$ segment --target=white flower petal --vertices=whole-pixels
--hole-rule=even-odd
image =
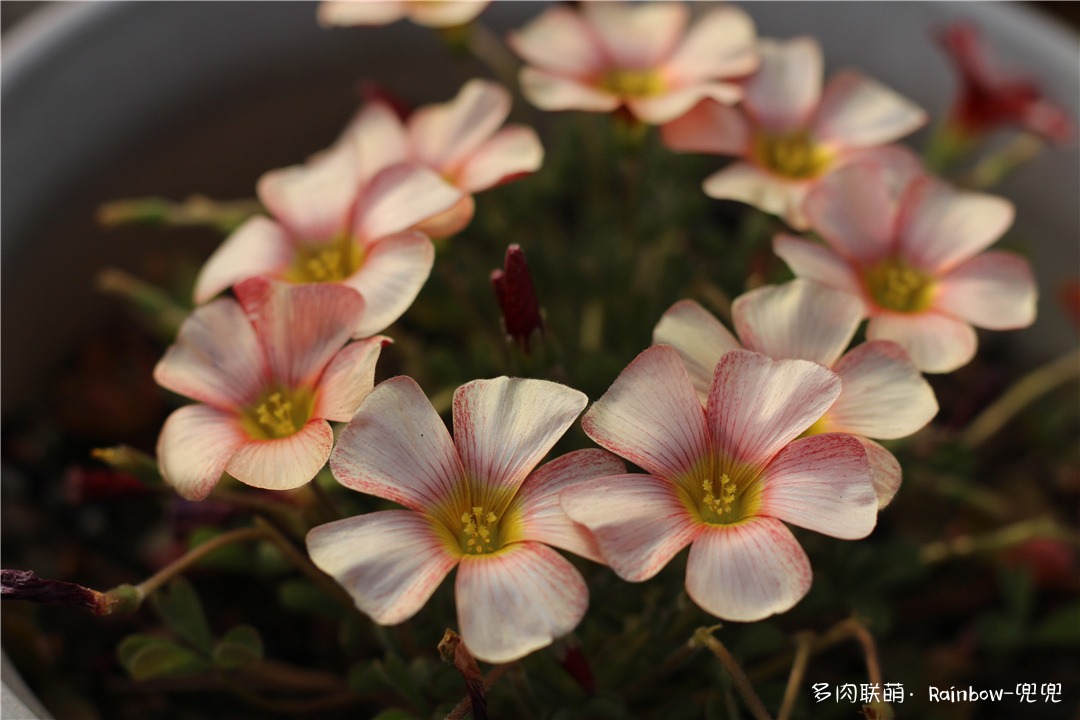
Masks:
[[[705,179],[703,186],[704,194],[717,199],[735,200],[749,204],[765,212],[781,217],[796,229],[805,228],[806,221],[801,208],[809,186],[806,182],[791,181],[769,173],[755,166],[737,161]]]
[[[785,261],[797,277],[817,282],[848,293],[862,302],[865,316],[866,310],[865,292],[861,280],[856,274],[852,266],[831,249],[820,244],[793,236],[780,234],[774,238],[774,252]]]
[[[750,133],[749,125],[742,112],[712,100],[704,100],[683,115],[663,125],[661,135],[664,142],[670,149],[680,152],[697,152],[723,155],[744,156],[749,153]]]
[[[900,486],[902,478],[901,466],[895,456],[881,445],[867,438],[855,436],[862,443],[873,473],[873,487],[878,500],[879,510],[887,506],[892,500]]]
[[[373,388],[376,364],[383,346],[393,341],[383,336],[377,336],[351,343],[346,346],[331,359],[319,381],[314,416],[337,422],[346,422],[352,418],[362,401]]]
[[[366,244],[393,234],[407,230],[450,208],[461,199],[462,193],[429,168],[403,164],[398,164],[379,172],[362,191],[356,210],[353,226],[355,237]]]
[[[321,419],[312,419],[299,432],[283,438],[267,440],[254,440],[245,444],[234,453],[224,470],[238,480],[253,487],[277,490],[293,489],[309,482],[326,463],[333,445],[333,432],[327,422]]]
[[[392,166],[412,159],[405,126],[395,111],[388,103],[378,100],[368,102],[342,133],[338,144],[350,144],[360,183],[367,183],[379,172]]]
[[[519,176],[539,170],[543,160],[544,150],[534,130],[521,125],[511,125],[501,130],[479,147],[461,168],[456,178],[456,185],[471,193],[479,192]]]
[[[710,11],[695,22],[666,66],[668,73],[682,81],[697,81],[715,78],[728,78],[745,75],[755,70],[759,62],[756,45],[755,27],[751,18],[742,10],[733,6],[725,6]]]
[[[699,304],[691,300],[683,300],[676,303],[664,313],[653,332],[653,343],[671,345],[678,352],[703,406],[707,402],[716,364],[725,352],[742,347],[738,340],[715,317]]]
[[[807,195],[803,209],[811,226],[841,255],[865,267],[873,265],[895,253],[897,198],[887,179],[888,168],[871,162],[860,162],[846,165],[822,178]]]
[[[359,170],[354,162],[352,149],[344,144],[338,144],[310,159],[307,163],[269,172],[260,177],[257,184],[257,195],[278,221],[288,228],[290,234],[307,242],[327,240],[348,229],[349,213],[360,186]]]
[[[1030,263],[1024,258],[1006,251],[988,251],[960,264],[939,280],[939,290],[934,303],[936,308],[949,312],[970,322],[975,326],[995,330],[1008,330],[1026,327],[1034,322],[1036,314],[1037,288]]]
[[[427,280],[433,265],[435,253],[433,244],[426,236],[418,232],[406,232],[386,237],[367,247],[360,270],[344,282],[360,293],[364,300],[363,312],[353,330],[355,337],[369,337],[383,330],[401,316],[411,305]]]
[[[565,77],[531,67],[524,67],[520,72],[519,79],[522,93],[532,104],[541,109],[550,111],[567,110],[580,110],[596,112],[606,112],[616,110],[621,104],[621,98],[593,87],[575,79]]]
[[[279,277],[287,270],[294,257],[294,246],[284,229],[278,224],[263,216],[254,216],[246,221],[227,237],[201,268],[195,282],[194,299],[197,304],[203,304],[225,290],[246,279],[261,275]]]
[[[436,28],[442,28],[459,26],[467,24],[477,17],[489,5],[489,0],[440,0],[436,2],[421,0],[415,0],[408,5],[408,12],[411,20],[420,25]]]
[[[842,147],[864,147],[889,143],[913,132],[926,123],[927,115],[920,107],[883,85],[858,73],[847,71],[835,74],[826,85],[814,124],[814,135],[820,141],[833,143]]]
[[[380,0],[376,1],[358,0],[324,0],[318,4],[317,19],[322,26],[385,25],[404,18],[408,12],[405,0]]]
[[[701,101],[709,100],[728,105],[738,102],[742,96],[742,88],[735,83],[715,82],[705,82],[674,89],[659,95],[647,97],[626,98],[626,105],[637,118],[649,124],[660,124],[672,121],[689,111]]]
[[[868,323],[866,335],[868,340],[891,340],[903,349],[923,373],[944,373],[953,371],[966,364],[973,358],[977,347],[977,337],[973,328],[966,322],[944,314],[931,311],[917,314],[886,313],[872,317]]]
[[[768,131],[776,133],[798,129],[806,126],[820,99],[823,79],[823,61],[821,49],[817,40],[809,37],[799,37],[787,41],[759,40],[760,66],[745,86],[745,105]]]
[[[156,453],[162,475],[167,483],[175,488],[182,497],[189,500],[201,500],[207,496],[219,480],[230,458],[248,440],[235,416],[205,405],[197,404],[183,407],[173,412],[165,421],[158,440]]]
[[[683,35],[689,14],[685,5],[673,3],[631,3],[601,2],[584,4],[581,11],[591,30],[599,40],[603,47],[610,66],[622,69],[653,69],[671,56]]]
[[[415,111],[408,121],[408,135],[411,146],[421,162],[445,176],[454,173],[462,162],[474,152],[497,131],[508,115],[511,107],[511,98],[508,90],[493,82],[474,78],[465,84],[454,99],[446,103],[426,106]]]
[[[602,51],[589,26],[578,13],[564,6],[554,6],[547,10],[519,31],[511,33],[507,40],[510,47],[528,64],[556,74],[585,77],[596,71],[604,62]]]

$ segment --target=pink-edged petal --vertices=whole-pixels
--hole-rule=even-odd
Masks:
[[[634,115],[644,122],[652,124],[660,124],[672,121],[689,111],[701,101],[709,100],[728,105],[736,103],[742,96],[742,88],[735,83],[713,82],[706,82],[675,89],[660,95],[641,98],[630,98],[626,100],[626,105]]]
[[[560,495],[560,505],[573,521],[582,525],[593,535],[607,564],[623,579],[633,582],[644,581],[656,575],[674,556],[695,538],[702,524],[694,519],[670,482],[650,475],[628,474],[608,477],[566,488]]]
[[[259,338],[273,380],[290,388],[313,386],[335,354],[341,350],[364,311],[364,301],[354,289],[334,284],[316,284],[294,285],[255,277],[241,283],[233,290],[244,308]]]
[[[601,3],[586,3],[582,7],[582,14],[603,46],[609,65],[621,69],[653,69],[670,56],[683,35],[689,15],[688,9],[682,4],[668,3]]]
[[[333,431],[325,420],[315,419],[310,421],[297,433],[283,438],[267,440],[253,440],[240,447],[232,456],[225,468],[228,473],[241,482],[254,487],[277,490],[293,489],[309,482],[326,463],[330,455],[334,440]]]
[[[346,284],[360,293],[364,300],[364,310],[353,332],[356,337],[368,337],[380,332],[396,320],[410,307],[426,281],[433,265],[435,253],[433,243],[420,232],[406,232],[384,238],[368,247],[360,270],[346,280]]]
[[[814,135],[820,141],[843,147],[864,147],[889,143],[913,132],[926,123],[927,115],[921,108],[887,87],[856,72],[847,71],[835,74],[826,85],[814,123]]]
[[[757,52],[755,27],[751,18],[742,10],[733,6],[725,6],[708,12],[694,23],[685,38],[666,65],[667,71],[671,76],[683,81],[697,81],[715,78],[726,78],[746,75],[758,67],[759,60]]]
[[[528,64],[554,73],[575,76],[587,76],[598,70],[604,61],[603,54],[590,28],[578,13],[566,7],[556,6],[547,10],[519,31],[509,34],[507,41],[510,47]]]
[[[792,358],[810,360],[829,367],[836,361],[849,344],[863,317],[862,303],[850,294],[807,280],[797,279],[782,285],[759,288],[737,297],[732,306],[733,319],[738,334],[747,348],[763,353],[775,359]]]
[[[797,277],[817,282],[846,292],[859,299],[864,305],[864,315],[867,311],[864,296],[864,289],[852,266],[844,260],[832,250],[820,244],[789,235],[776,235],[773,242],[774,251],[791,269]]]
[[[472,21],[488,6],[490,0],[440,0],[436,2],[426,2],[422,0],[411,2],[407,10],[411,20],[416,23],[427,27],[440,28],[453,27],[463,25]]]
[[[626,467],[615,455],[599,449],[585,449],[572,452],[543,465],[530,475],[522,486],[514,501],[522,514],[522,536],[524,540],[536,541],[571,552],[597,562],[602,562],[602,556],[593,536],[580,525],[571,521],[559,505],[559,494],[564,489],[612,475],[626,474]]]
[[[663,125],[661,135],[664,142],[670,149],[681,152],[698,152],[724,155],[745,156],[749,153],[750,129],[743,113],[712,100],[704,100],[680,117]]]
[[[155,367],[153,377],[158,384],[174,392],[224,409],[236,409],[253,401],[262,389],[268,374],[265,360],[254,329],[239,303],[230,298],[219,298],[195,310],[182,324],[175,341]]]
[[[422,390],[411,378],[399,376],[380,383],[365,399],[347,427],[340,432],[337,444],[329,460],[331,469],[338,482],[352,489],[396,502],[412,509],[437,515],[441,506],[448,527],[460,526],[460,508],[467,506],[464,483],[464,471],[448,431]]]
[[[175,411],[166,419],[158,439],[156,452],[162,476],[186,500],[200,500],[206,497],[220,478],[231,457],[248,440],[235,416],[205,405],[198,404],[183,407]]]
[[[706,412],[715,446],[723,456],[739,463],[761,467],[823,415],[839,395],[841,388],[840,379],[828,369],[814,362],[794,359],[774,360],[762,354],[745,350],[733,350],[723,355],[717,365]]]
[[[419,160],[445,175],[456,170],[460,163],[496,132],[509,114],[511,103],[510,93],[498,84],[487,80],[473,79],[465,84],[454,99],[446,103],[426,106],[417,110],[408,120],[408,133],[411,144]]]
[[[821,48],[817,40],[809,37],[799,37],[787,41],[759,40],[759,49],[761,61],[756,74],[746,83],[744,103],[757,120],[771,132],[781,132],[793,130],[806,126],[819,101],[822,89],[823,63]]]
[[[479,192],[519,176],[533,172],[540,168],[544,155],[544,150],[535,131],[523,125],[512,125],[501,130],[483,144],[462,165],[456,176],[456,185],[471,193]]]
[[[873,486],[871,467],[862,444],[853,436],[840,433],[826,433],[796,440],[785,447],[764,470],[762,500],[759,513],[782,520],[794,525],[842,539],[856,539],[867,536],[876,525],[878,502]]]
[[[292,236],[308,241],[327,240],[348,229],[349,214],[360,185],[359,171],[354,162],[352,149],[347,144],[338,144],[310,159],[307,163],[269,172],[260,177],[257,184],[257,196],[279,222],[286,226]]]
[[[693,300],[683,300],[676,303],[664,313],[653,332],[653,344],[666,344],[676,349],[684,364],[702,405],[706,403],[713,379],[715,367],[721,356],[730,350],[742,347],[739,342],[718,319]]]
[[[419,513],[406,510],[387,510],[348,518],[315,527],[308,533],[306,541],[308,553],[313,563],[347,590],[360,610],[382,625],[394,625],[409,619],[419,611],[459,559],[439,536],[430,521]]]
[[[472,195],[465,195],[455,204],[448,209],[415,226],[414,230],[436,239],[448,237],[464,229],[470,223],[475,211],[475,202]]]
[[[352,0],[323,0],[317,10],[317,17],[320,25],[329,26],[384,25],[405,18],[407,11],[407,6],[404,0],[382,0],[375,2]]]
[[[1004,198],[982,193],[959,191],[936,178],[926,177],[912,183],[904,199],[900,222],[901,248],[906,258],[916,266],[930,272],[945,272],[961,262],[976,255],[1002,236],[1013,222],[1015,211],[1013,204]]]
[[[753,165],[737,162],[706,178],[702,187],[706,195],[718,199],[735,200],[752,205],[763,211],[784,218],[793,228],[802,229],[807,225],[801,207],[808,187],[807,183],[787,180],[771,174]]]
[[[656,345],[642,352],[620,374],[609,389],[589,410],[582,419],[582,426],[587,435],[603,447],[629,460],[652,474],[667,478],[673,478],[688,471],[706,455],[708,448],[707,431],[702,407],[686,369],[677,351],[667,345]]]
[[[688,594],[701,608],[722,619],[743,622],[755,621],[790,609],[807,593],[813,579],[808,558],[789,530],[780,521],[767,517],[755,517],[735,525],[711,527],[701,533],[691,547],[687,566],[686,587]]]
[[[453,397],[453,418],[455,443],[471,485],[474,504],[487,508],[505,507],[527,476],[574,422],[589,401],[585,394],[561,384],[542,380],[504,377],[470,382],[458,388]]]
[[[412,159],[405,127],[395,110],[386,102],[375,100],[367,103],[342,134],[338,142],[351,144],[354,162],[357,169],[359,181],[364,184],[369,181],[379,172],[389,167]]]
[[[887,168],[869,162],[846,165],[822,178],[808,194],[803,208],[810,224],[840,255],[863,266],[873,265],[894,252],[896,197],[886,177]]]
[[[932,311],[916,314],[884,313],[871,318],[866,331],[867,340],[891,340],[904,350],[920,370],[925,373],[944,373],[953,371],[967,364],[974,356],[977,346],[977,337],[973,328],[965,321],[940,313]]]
[[[363,400],[373,388],[376,364],[382,348],[392,340],[383,336],[377,336],[351,343],[345,347],[331,359],[318,383],[318,393],[313,415],[337,422],[345,422],[351,419]]]
[[[576,80],[526,66],[520,71],[519,80],[523,95],[534,105],[543,110],[555,111],[562,110],[580,110],[596,112],[606,112],[616,110],[622,102],[619,97]]]
[[[194,289],[194,299],[197,304],[203,304],[230,287],[245,279],[262,275],[276,277],[281,276],[288,268],[294,256],[294,246],[284,229],[278,224],[263,216],[256,216],[247,220],[231,234],[203,265],[196,279]]]
[[[892,500],[900,486],[902,477],[901,466],[893,454],[876,442],[867,438],[856,436],[863,446],[870,464],[874,491],[877,498],[879,510],[887,506]]]
[[[1035,321],[1036,312],[1037,288],[1030,263],[1018,255],[1004,251],[988,251],[960,264],[940,279],[935,307],[953,314],[970,322],[975,326],[995,330],[1007,330],[1027,327]]]
[[[450,208],[461,199],[462,193],[431,169],[407,164],[398,164],[379,172],[363,190],[357,207],[353,228],[355,236],[366,242],[372,241],[407,230]]]
[[[518,659],[571,632],[583,617],[588,605],[588,589],[581,575],[568,561],[553,550],[539,543],[524,542],[513,544],[496,553],[463,557],[458,570],[455,587],[458,620],[462,639],[471,653],[483,662],[504,663]]]
[[[883,439],[895,439],[908,436],[922,428],[937,414],[938,406],[933,390],[903,349],[894,343],[878,340],[861,344],[843,356],[833,369],[840,377],[842,384],[841,395],[827,413],[827,425],[830,430]]]
[[[897,204],[908,186],[916,179],[925,174],[925,168],[921,159],[918,155],[903,145],[884,145],[864,148],[849,149],[838,156],[834,170],[854,164],[873,164],[883,171],[883,177],[893,206],[889,211],[890,222],[895,222]]]

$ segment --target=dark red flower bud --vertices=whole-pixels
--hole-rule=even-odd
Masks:
[[[368,80],[360,82],[360,93],[364,103],[380,102],[386,105],[397,115],[400,120],[405,121],[412,112],[413,107],[382,84]]]
[[[69,502],[76,505],[88,502],[106,501],[144,495],[150,490],[145,484],[132,475],[110,469],[88,468],[75,466],[69,469],[64,478],[64,495]]]
[[[111,604],[105,593],[68,582],[38,578],[34,572],[29,571],[2,569],[0,573],[0,595],[5,599],[25,600],[50,605],[82,605],[92,610],[95,614],[102,615],[109,613]]]
[[[508,247],[505,258],[503,270],[494,270],[491,274],[491,281],[502,311],[504,330],[509,337],[518,343],[527,353],[532,333],[537,330],[543,331],[544,324],[532,279],[522,250],[519,245],[513,244]]]
[[[595,680],[588,660],[578,645],[567,645],[558,660],[564,669],[587,693],[591,694],[595,693]]]
[[[968,135],[979,135],[1003,126],[1017,126],[1052,141],[1060,143],[1068,141],[1073,133],[1073,124],[1063,109],[1045,99],[1038,84],[1029,77],[1005,74],[992,67],[988,60],[978,29],[970,23],[958,21],[946,27],[940,37],[941,42],[960,75],[961,87],[949,121],[961,132]]]

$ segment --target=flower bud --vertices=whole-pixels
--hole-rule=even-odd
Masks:
[[[504,329],[507,336],[521,346],[524,351],[528,352],[531,337],[534,331],[544,332],[544,323],[533,283],[524,254],[519,245],[513,244],[507,248],[503,270],[494,270],[491,274],[491,281],[502,312]]]

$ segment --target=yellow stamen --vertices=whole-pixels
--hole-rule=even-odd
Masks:
[[[714,494],[714,484],[712,478],[704,479],[702,485],[704,492],[702,503],[706,509],[721,518],[725,515],[731,515],[736,495],[736,485],[726,473],[721,475],[719,497]]]
[[[494,552],[497,539],[492,536],[497,527],[498,518],[494,513],[489,511],[485,513],[484,508],[479,506],[473,506],[470,512],[463,513],[461,518],[463,537],[463,550],[467,553],[482,554],[488,552]]]
[[[662,94],[666,89],[666,83],[658,71],[652,70],[614,69],[601,76],[599,83],[601,88],[613,94],[625,97],[648,97]]]
[[[806,130],[776,135],[760,133],[754,137],[752,150],[753,156],[759,164],[777,174],[790,179],[801,180],[817,177],[827,170],[833,159],[832,153],[826,148],[815,142]]]
[[[362,263],[364,254],[361,246],[346,235],[342,234],[329,244],[312,244],[298,248],[291,267],[286,274],[286,279],[297,283],[338,282],[349,277],[357,271]]]
[[[249,435],[258,439],[275,439],[289,436],[299,431],[309,421],[314,405],[314,394],[309,390],[301,388],[290,391],[272,390],[267,393],[247,412],[242,414],[242,422]]]
[[[921,312],[929,308],[932,303],[935,287],[934,279],[925,272],[909,266],[900,258],[888,258],[865,272],[864,278],[868,291],[878,305],[889,310],[908,313]]]

